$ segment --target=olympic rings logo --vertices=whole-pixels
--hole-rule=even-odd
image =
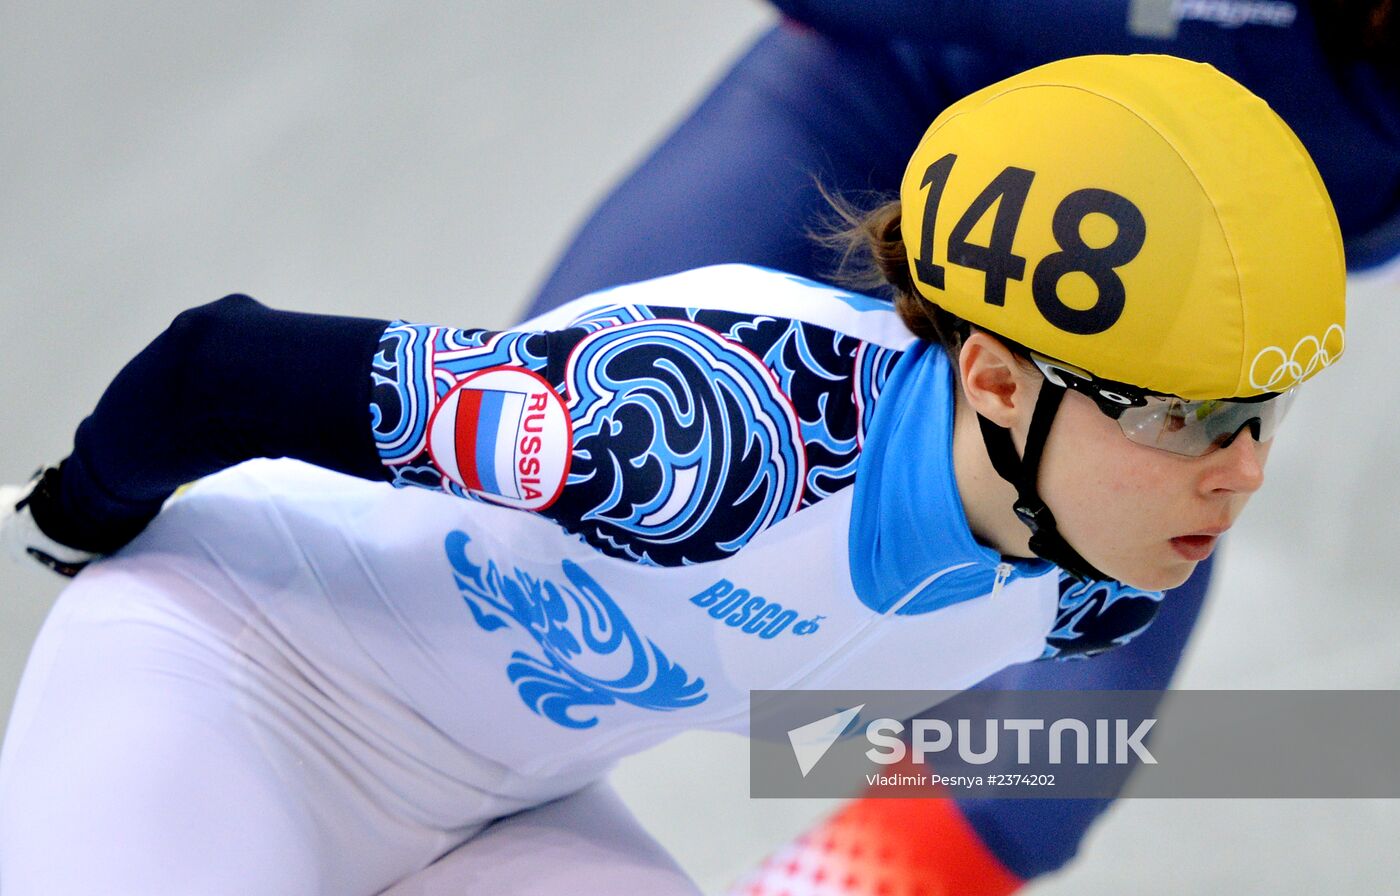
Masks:
[[[1250,383],[1253,388],[1268,392],[1280,392],[1293,387],[1319,370],[1327,367],[1342,355],[1345,343],[1344,330],[1340,324],[1332,324],[1320,339],[1311,335],[1303,336],[1290,353],[1277,346],[1266,347],[1256,355],[1250,367]],[[1260,373],[1268,373],[1261,378]]]

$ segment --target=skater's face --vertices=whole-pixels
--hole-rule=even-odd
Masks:
[[[1184,456],[1130,442],[1113,419],[1106,417],[1088,397],[1070,391],[1062,403],[1046,447],[1039,478],[1041,495],[1054,512],[1062,535],[1099,569],[1124,583],[1149,590],[1162,590],[1183,584],[1197,563],[1209,557],[1221,535],[1233,524],[1264,479],[1264,467],[1271,443],[1261,443],[1244,431],[1227,446],[1197,458]]]
[[[1197,457],[1184,456],[1130,441],[1116,421],[1105,415],[1089,397],[1070,390],[1063,398],[1045,447],[1038,479],[1039,493],[1053,513],[1062,536],[1096,568],[1128,585],[1159,591],[1184,583],[1196,564],[1210,555],[1223,532],[1235,522],[1250,497],[1262,484],[1270,443],[1259,443],[1246,428],[1226,446]],[[967,398],[985,406],[979,409],[997,424],[1009,426],[1018,451],[1023,451],[1034,402],[1044,381],[1038,370],[1008,352],[986,333],[970,336],[961,363]],[[969,349],[984,356],[968,358]],[[968,376],[973,377],[972,389],[966,389]]]

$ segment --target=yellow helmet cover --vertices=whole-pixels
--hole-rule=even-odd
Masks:
[[[1345,269],[1339,225],[1324,186],[1305,148],[1265,102],[1209,65],[1163,56],[1083,56],[1038,67],[974,93],[946,109],[929,128],[912,157],[901,188],[903,238],[915,284],[925,298],[978,326],[1102,378],[1191,399],[1246,397],[1288,389],[1335,361],[1344,348]]]

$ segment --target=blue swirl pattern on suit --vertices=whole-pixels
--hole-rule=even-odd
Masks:
[[[676,710],[698,705],[707,699],[703,678],[691,678],[683,667],[671,661],[655,643],[642,637],[603,588],[579,566],[565,559],[562,563],[563,582],[533,576],[517,568],[508,572],[489,559],[484,567],[472,561],[468,553],[471,537],[457,529],[446,536],[445,547],[457,585],[477,624],[488,633],[513,625],[534,639],[538,651],[515,650],[505,672],[529,709],[563,727],[582,729],[596,726],[598,716],[577,711],[583,707],[612,705],[622,702],[650,710]],[[618,658],[626,662],[621,675],[609,672],[618,668]]]

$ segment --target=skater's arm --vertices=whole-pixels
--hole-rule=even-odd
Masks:
[[[366,479],[384,477],[367,423],[371,385],[369,369],[386,321],[277,311],[237,294],[180,314],[167,330],[121,370],[75,435],[73,452],[36,493],[30,505],[39,528],[60,543],[95,553],[111,553],[139,533],[178,486],[255,457],[293,457]]]

